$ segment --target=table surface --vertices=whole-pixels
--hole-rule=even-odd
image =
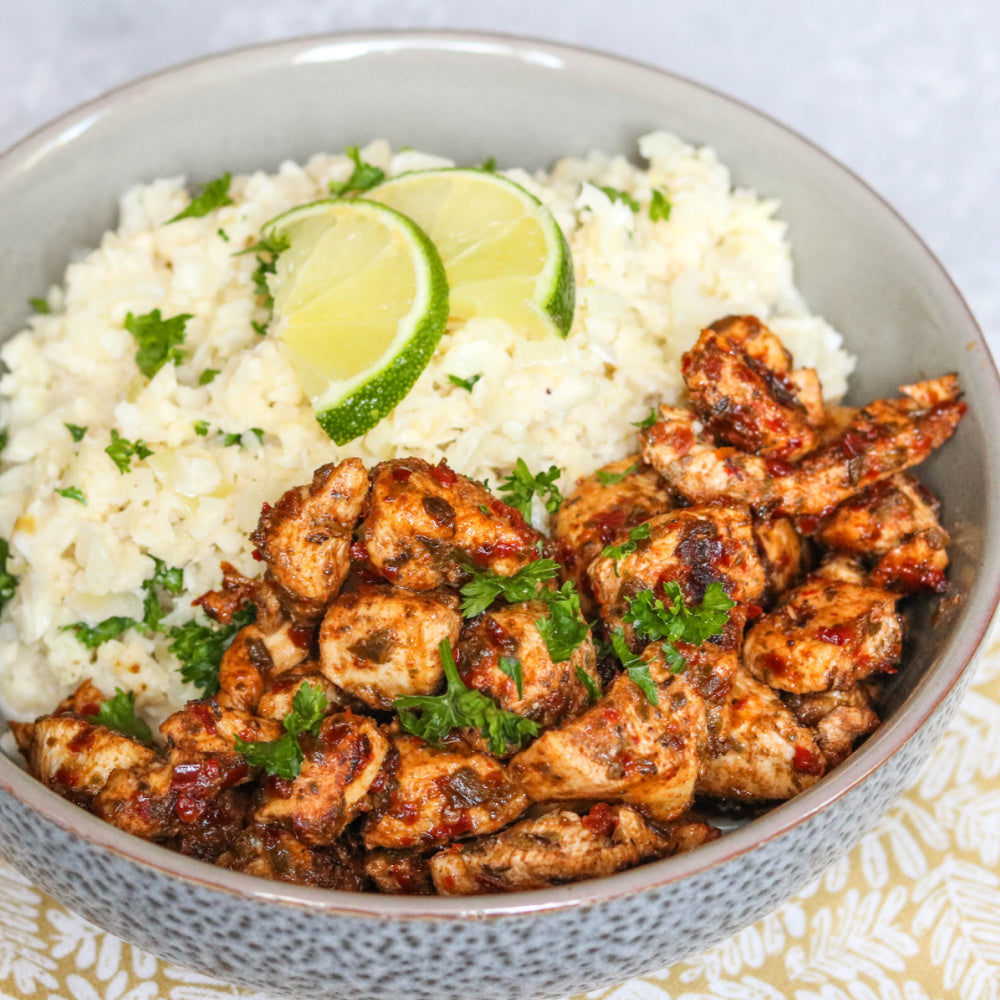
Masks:
[[[157,5],[126,0],[3,0],[4,30],[0,37],[0,150],[52,117],[122,82],[196,56],[256,42],[320,32],[377,28],[455,28],[513,32],[612,51],[686,75],[759,107],[819,144],[858,173],[905,216],[950,272],[980,322],[995,356],[1000,356],[1000,121],[1000,10],[994,0],[917,0],[883,5],[868,0],[643,2],[639,0],[509,0],[504,4],[467,0],[356,0],[349,5],[305,0],[162,0]],[[924,773],[878,826],[845,858],[774,914],[707,952],[661,973],[592,995],[620,1000],[865,1000],[869,998],[995,1000],[1000,996],[1000,648],[996,637],[981,661],[969,696]],[[196,1000],[252,996],[162,962],[100,931],[61,907],[0,863],[0,996]]]

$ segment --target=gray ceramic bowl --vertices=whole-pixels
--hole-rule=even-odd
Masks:
[[[852,394],[859,400],[892,393],[901,382],[953,370],[959,372],[971,410],[954,440],[926,466],[923,474],[944,499],[945,521],[954,538],[951,595],[914,623],[908,665],[895,682],[893,712],[881,729],[849,760],[808,792],[716,842],[693,852],[601,880],[516,895],[467,899],[379,897],[293,887],[221,870],[131,838],[53,795],[0,755],[0,851],[33,881],[93,921],[168,959],[243,984],[305,997],[472,998],[555,996],[627,979],[701,950],[766,913],[845,851],[874,823],[919,768],[953,712],[1000,594],[1000,458],[988,439],[1000,425],[1000,386],[986,346],[958,293],[917,236],[857,178],[801,138],[747,107],[664,72],[590,52],[495,36],[438,33],[358,35],[301,40],[212,58],[138,82],[81,108],[30,137],[0,159],[0,230],[8,246],[0,283],[0,334],[9,335],[25,317],[27,299],[58,280],[74,248],[91,245],[114,220],[117,195],[134,182],[182,172],[202,183],[224,171],[275,167],[281,161],[382,136],[475,163],[492,154],[500,164],[537,166],[596,147],[633,153],[637,136],[659,126],[715,147],[737,182],[780,198],[791,229],[799,284],[813,307],[834,323],[861,359]]]

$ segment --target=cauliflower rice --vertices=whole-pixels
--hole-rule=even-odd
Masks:
[[[502,321],[482,319],[450,324],[429,366],[405,400],[371,432],[341,449],[324,435],[276,340],[253,329],[267,318],[253,292],[254,254],[233,255],[258,240],[263,223],[294,205],[326,196],[328,181],[347,179],[354,165],[346,155],[316,155],[308,163],[232,178],[230,206],[164,226],[190,202],[182,176],[131,188],[122,198],[119,227],[68,268],[64,285],[50,290],[50,314],[36,316],[1,348],[0,423],[9,432],[0,479],[0,535],[10,543],[9,569],[20,582],[0,621],[0,703],[10,718],[35,717],[89,676],[108,694],[117,686],[136,691],[143,712],[156,720],[196,694],[181,681],[165,638],[130,630],[90,652],[65,626],[120,616],[142,619],[143,589],[155,557],[184,570],[185,588],[163,626],[189,621],[192,599],[219,584],[221,559],[252,576],[260,572],[249,537],[264,502],[305,481],[319,465],[357,454],[366,464],[411,454],[497,485],[521,456],[534,473],[559,465],[564,492],[578,477],[635,449],[634,426],[659,401],[676,401],[682,387],[678,362],[703,327],[727,314],[754,313],[782,338],[798,364],[816,367],[829,397],[842,395],[853,363],[835,330],[808,310],[795,288],[788,242],[776,201],[731,188],[729,173],[709,148],[696,149],[661,131],[640,140],[647,169],[601,153],[557,162],[550,172],[503,171],[549,206],[571,245],[577,285],[577,310],[568,340],[526,341]],[[139,372],[125,318],[155,309],[165,318],[189,312],[182,363],[164,365],[150,381]],[[451,162],[414,151],[394,153],[379,140],[361,154],[391,175]],[[153,453],[123,475],[105,452],[113,430],[130,441],[141,439]],[[653,187],[666,192],[672,207],[668,221],[651,222],[647,210]],[[623,190],[642,205],[639,213],[601,188]],[[481,376],[470,392],[448,380]],[[88,429],[76,443],[65,424]],[[207,368],[219,371],[208,385],[198,383]],[[55,491],[81,490],[85,504]]]

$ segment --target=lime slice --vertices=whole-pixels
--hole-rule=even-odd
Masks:
[[[286,237],[288,246],[277,258],[275,273],[270,281],[277,331],[323,429],[338,444],[344,444],[374,427],[409,391],[429,361],[447,323],[449,295],[445,269],[433,244],[412,221],[388,207],[359,199],[347,200],[329,199],[298,206],[264,226],[264,237]]]
[[[435,244],[445,265],[450,288],[450,308],[452,318],[494,317],[506,320],[529,336],[567,335],[573,319],[575,288],[570,249],[562,232],[549,210],[524,188],[502,176],[482,170],[453,168],[409,172],[368,191],[366,197],[390,206],[414,220]]]

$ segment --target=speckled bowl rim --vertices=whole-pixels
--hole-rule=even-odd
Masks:
[[[0,752],[0,787],[49,821],[90,843],[138,864],[200,886],[258,902],[274,902],[335,915],[397,919],[477,919],[543,912],[601,903],[662,887],[731,861],[790,831],[851,791],[888,760],[929,719],[971,665],[1000,604],[1000,542],[993,531],[992,546],[985,551],[980,591],[969,599],[973,606],[908,697],[868,741],[821,782],[749,823],[696,850],[603,878],[541,890],[473,897],[393,896],[355,893],[286,884],[218,868],[124,833],[54,794]],[[132,81],[72,109],[23,138],[0,156],[0,184],[5,174],[27,169],[53,145],[77,134],[121,106],[141,102],[146,93],[190,85],[190,77],[216,77],[265,60],[271,65],[380,54],[411,50],[481,52],[510,58],[608,66],[627,65],[714,96],[813,150],[866,191],[907,234],[943,280],[968,324],[962,335],[982,349],[996,389],[992,408],[996,426],[1000,426],[1000,381],[983,334],[950,276],[913,228],[860,177],[814,143],[758,109],[686,77],[639,61],[588,48],[500,33],[424,29],[350,32],[302,37],[244,47],[187,61]],[[993,468],[992,485],[1000,478]]]

